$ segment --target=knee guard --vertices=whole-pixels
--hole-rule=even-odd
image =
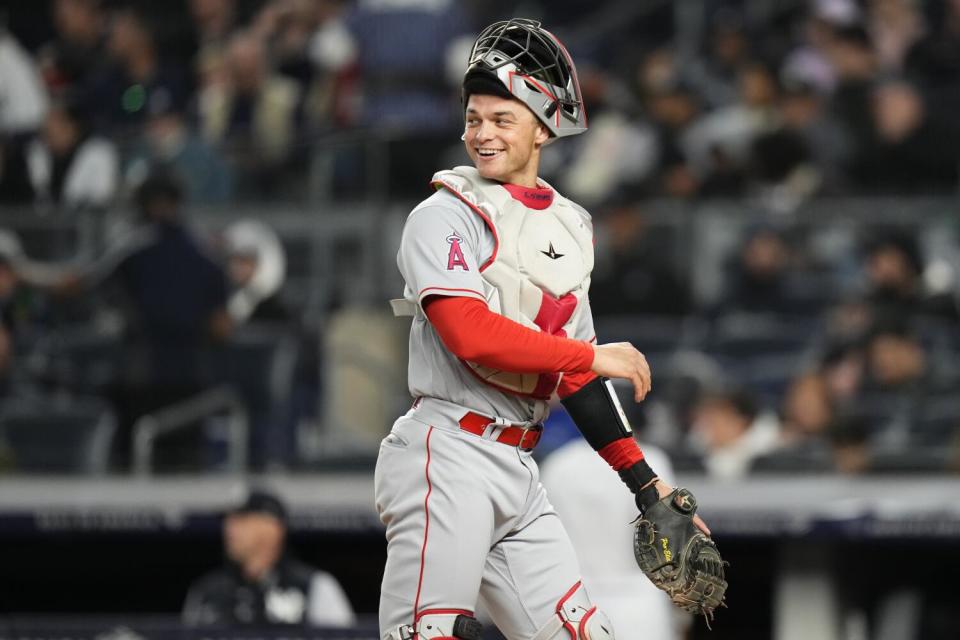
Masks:
[[[481,640],[482,625],[470,614],[454,610],[425,610],[419,614],[414,625],[403,625],[385,635],[383,640]]]
[[[600,611],[592,604],[582,583],[578,581],[558,602],[556,608],[556,615],[538,631],[533,640],[559,640],[567,636],[572,640],[614,640],[613,627],[606,615]]]

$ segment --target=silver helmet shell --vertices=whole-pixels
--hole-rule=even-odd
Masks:
[[[581,133],[587,130],[587,119],[574,63],[563,44],[537,21],[526,19],[513,19],[492,24],[479,34],[473,46],[464,80],[465,85],[476,73],[495,76],[504,86],[512,97],[524,103],[547,128],[553,137],[562,137]],[[468,98],[466,90],[463,97],[465,105]]]

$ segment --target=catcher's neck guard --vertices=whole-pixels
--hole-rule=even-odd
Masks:
[[[471,93],[482,92],[511,97],[525,104],[549,131],[552,138],[579,134],[587,130],[587,120],[575,67],[571,57],[562,43],[536,21],[525,19],[513,19],[494,23],[482,31],[473,46],[464,80],[463,101],[465,107]],[[500,84],[495,88],[491,87],[491,81]]]

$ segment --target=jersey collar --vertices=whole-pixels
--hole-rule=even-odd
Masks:
[[[552,204],[554,197],[554,190],[548,187],[543,187],[531,188],[513,184],[505,183],[502,186],[510,193],[512,197],[531,209],[542,210],[547,208]]]

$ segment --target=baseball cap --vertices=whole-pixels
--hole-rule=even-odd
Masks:
[[[255,489],[250,491],[246,500],[241,504],[235,507],[229,511],[229,515],[240,514],[262,514],[271,515],[285,525],[287,521],[287,510],[283,502],[274,495],[266,491],[259,489]]]

